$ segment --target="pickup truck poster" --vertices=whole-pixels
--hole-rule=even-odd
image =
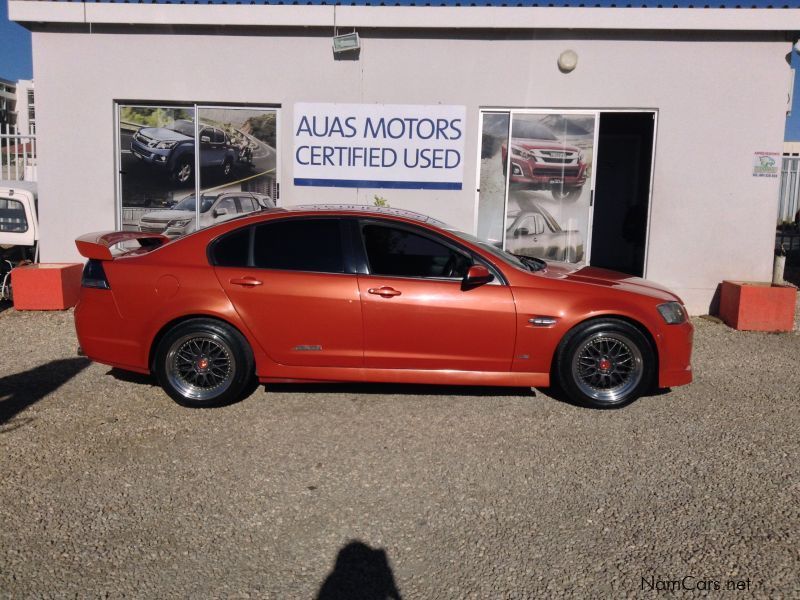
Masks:
[[[298,103],[294,105],[293,128],[294,141],[293,158],[293,176],[295,186],[461,190],[463,178],[465,122],[466,110],[464,106],[440,105],[409,105]]]
[[[201,227],[248,212],[273,203],[276,175],[276,160],[277,112],[273,109],[207,106],[119,105],[119,147],[120,197],[123,229],[164,233],[172,237],[189,233],[196,228],[196,218],[192,213],[199,213]],[[195,197],[201,187],[201,203],[195,203]],[[217,206],[217,200],[225,200],[223,208]],[[200,169],[199,178],[195,172],[198,162]]]
[[[478,207],[478,237],[514,253],[551,260],[577,262],[584,260],[589,227],[591,188],[591,173],[594,151],[595,114],[539,113],[529,111],[498,111],[484,113],[482,121],[480,191]]]

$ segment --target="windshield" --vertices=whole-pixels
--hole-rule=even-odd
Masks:
[[[171,210],[190,211],[195,211],[196,209],[195,196],[193,195],[185,198],[170,208]],[[202,198],[200,210],[201,213],[207,212],[211,207],[218,196],[203,195]]]
[[[515,120],[512,127],[512,138],[558,141],[556,137],[549,128],[541,124],[528,121],[521,121]]]
[[[540,259],[512,254],[465,232],[450,229],[449,231],[462,239],[478,246],[504,262],[515,267],[523,270],[536,271],[543,270],[546,266],[546,262]]]
[[[177,120],[167,127],[167,128],[182,134],[190,137],[194,137],[194,125],[192,121],[182,120]]]

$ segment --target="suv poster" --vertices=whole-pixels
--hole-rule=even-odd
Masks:
[[[193,232],[198,224],[203,227],[249,212],[274,207],[277,161],[276,145],[277,113],[275,109],[191,106],[119,105],[119,190],[123,229],[161,233],[173,237]]]
[[[483,113],[478,214],[478,237],[516,254],[567,262],[584,261],[589,227],[591,190],[591,176],[594,153],[595,114],[566,114],[523,111],[500,111]]]

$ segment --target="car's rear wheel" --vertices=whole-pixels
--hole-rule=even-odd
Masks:
[[[654,352],[649,341],[642,332],[633,325],[623,320],[609,318],[590,321],[578,326],[568,334],[559,346],[555,367],[561,389],[573,400],[597,408],[616,408],[629,403],[651,389],[654,379],[656,362]]]
[[[233,328],[219,321],[199,318],[186,321],[177,325],[165,334],[158,346],[155,358],[155,369],[160,385],[177,403],[191,407],[209,407],[227,404],[240,399],[254,379],[254,362],[251,351],[244,337]]]
[[[175,182],[182,185],[187,184],[193,179],[194,165],[194,158],[190,156],[183,156],[176,163],[172,173],[172,176]]]
[[[582,192],[582,187],[574,188],[562,188],[559,186],[551,188],[551,193],[555,201],[569,201],[571,202],[577,200],[580,196]]]

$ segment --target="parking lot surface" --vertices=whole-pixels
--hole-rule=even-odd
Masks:
[[[711,597],[799,597],[800,581],[800,334],[737,333],[716,322],[696,318],[695,382],[612,412],[579,408],[538,390],[395,386],[263,386],[241,403],[220,409],[192,410],[177,406],[147,378],[121,373],[78,357],[71,313],[21,313],[7,308],[0,315],[0,596],[256,598],[415,598],[662,597],[708,591]]]

